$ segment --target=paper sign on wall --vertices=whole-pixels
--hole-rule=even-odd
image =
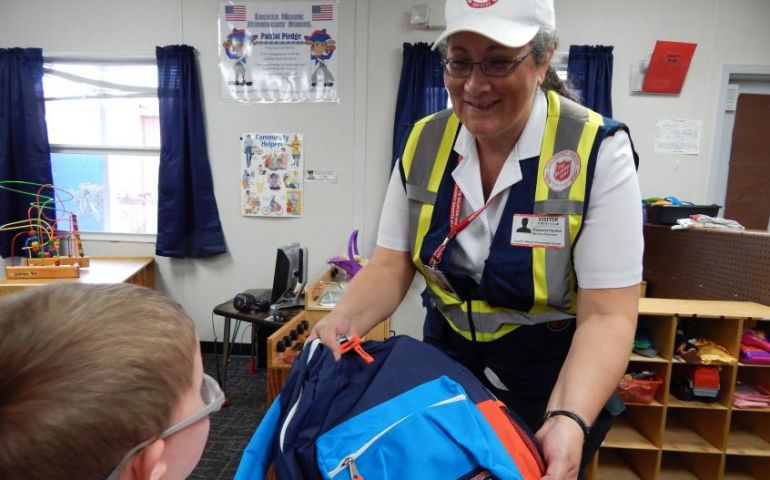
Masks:
[[[673,119],[664,119],[657,122],[654,153],[667,153],[697,155],[699,151],[701,124],[701,120]]]
[[[338,42],[337,13],[338,5],[336,1],[316,2],[221,2],[219,9],[219,64],[223,99],[243,102],[337,102],[337,55]]]
[[[303,180],[302,135],[298,133],[260,133],[248,132],[241,136],[241,207],[243,216],[288,217],[298,217],[302,215],[303,205]]]

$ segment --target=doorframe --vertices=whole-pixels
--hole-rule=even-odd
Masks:
[[[716,119],[713,137],[711,158],[709,164],[709,170],[707,192],[707,201],[725,206],[727,184],[729,169],[729,150],[725,156],[721,150],[725,147],[723,139],[727,113],[725,107],[731,78],[739,77],[756,77],[770,81],[770,65],[751,65],[727,64],[722,66],[716,109]]]

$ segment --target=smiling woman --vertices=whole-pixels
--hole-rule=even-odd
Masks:
[[[598,447],[623,403],[611,395],[625,368],[634,333],[642,259],[642,228],[636,160],[626,126],[575,103],[550,63],[557,46],[553,0],[446,0],[447,27],[435,43],[444,56],[444,80],[453,107],[416,122],[392,176],[383,208],[376,251],[332,312],[317,324],[312,334],[334,351],[336,334],[364,334],[398,307],[416,271],[424,276],[427,286],[423,296],[427,311],[422,337],[467,367],[536,432],[548,464],[547,478],[576,478]]]

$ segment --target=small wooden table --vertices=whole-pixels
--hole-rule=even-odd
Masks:
[[[221,374],[218,379],[222,389],[226,392],[227,368],[229,361],[231,342],[231,319],[234,319],[247,322],[252,324],[251,339],[252,345],[256,346],[257,352],[256,357],[259,364],[259,357],[266,358],[266,350],[265,345],[257,346],[258,332],[263,330],[267,337],[278,329],[286,322],[277,322],[272,320],[271,315],[269,311],[257,312],[241,312],[234,308],[232,299],[230,299],[214,307],[213,314],[224,318],[222,345],[222,355]],[[288,308],[280,310],[280,314],[286,319],[290,319],[302,311],[302,307]]]
[[[64,282],[81,283],[131,283],[155,289],[155,262],[153,257],[90,257],[90,267],[81,269],[79,278],[24,279],[11,279],[5,278],[4,269],[0,269],[0,296],[47,284]]]

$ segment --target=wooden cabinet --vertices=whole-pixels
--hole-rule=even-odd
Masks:
[[[725,347],[732,356],[739,358],[740,337],[744,329],[756,326],[759,322],[770,321],[770,307],[748,302],[682,300],[642,298],[640,302],[638,329],[650,338],[659,354],[653,358],[631,354],[628,371],[652,370],[664,381],[650,404],[629,404],[609,433],[589,470],[589,479],[695,479],[706,480],[737,479],[770,479],[770,409],[733,409],[733,400],[736,382],[741,381],[770,385],[770,365],[720,365],[720,392],[715,402],[681,400],[671,390],[672,379],[677,378],[678,370],[692,367],[675,356],[675,340],[678,323],[687,320],[696,336],[707,338]]]

